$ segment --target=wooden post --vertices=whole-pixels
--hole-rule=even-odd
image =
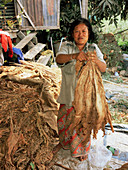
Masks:
[[[86,18],[87,20],[88,16],[88,0],[82,0],[82,18]]]

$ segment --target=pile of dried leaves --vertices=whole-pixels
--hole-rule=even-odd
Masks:
[[[24,61],[21,65],[13,66],[2,66],[0,69],[0,169],[7,169],[11,170],[20,169],[45,169],[45,162],[52,160],[53,155],[52,154],[53,143],[57,134],[56,117],[59,105],[56,101],[57,96],[58,98],[60,88],[61,78],[60,70],[58,69],[51,70],[51,68],[39,64],[26,62]]]

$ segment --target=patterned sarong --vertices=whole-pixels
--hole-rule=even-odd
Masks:
[[[86,146],[83,147],[82,144],[82,140],[76,132],[75,129],[72,136],[71,135],[69,128],[71,125],[71,119],[72,115],[75,115],[75,112],[73,107],[67,109],[65,105],[61,103],[58,115],[57,125],[58,125],[59,134],[59,138],[60,142],[64,149],[69,149],[71,152],[72,157],[78,157],[87,155],[89,152],[91,144],[91,141],[88,142]]]

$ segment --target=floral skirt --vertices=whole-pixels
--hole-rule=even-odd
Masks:
[[[58,115],[57,124],[58,125],[59,137],[60,142],[64,149],[69,149],[71,152],[72,157],[75,157],[84,156],[88,154],[90,149],[91,143],[91,141],[88,142],[86,146],[82,146],[82,140],[78,134],[77,134],[75,130],[74,129],[72,136],[70,131],[69,128],[71,125],[71,116],[76,114],[75,113],[75,112],[73,107],[71,107],[67,109],[65,105],[61,103]]]

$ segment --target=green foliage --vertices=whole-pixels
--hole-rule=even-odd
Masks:
[[[93,24],[100,24],[98,25],[102,27],[104,26],[102,20],[104,19],[109,20],[109,24],[110,24],[114,23],[117,27],[118,20],[118,16],[121,16],[121,19],[126,20],[128,17],[128,10],[127,12],[128,6],[128,1],[126,0],[117,0],[119,1],[115,0],[92,0],[88,1],[89,5],[88,7],[88,11],[89,17]]]
[[[113,82],[118,83],[123,83],[123,81],[121,77],[117,77],[117,79]]]
[[[2,4],[1,2],[0,5],[1,7],[6,9],[5,5],[10,2],[12,2],[12,0],[2,0]],[[0,11],[0,16],[2,13],[2,11]]]
[[[127,46],[128,46],[128,41],[123,41],[125,42],[121,42],[117,45],[124,46],[122,45]]]
[[[0,4],[1,7],[3,8],[0,12],[1,17],[0,18],[3,18],[4,17],[5,20],[7,6],[5,5],[7,4],[13,1],[14,0],[2,0],[2,2]],[[4,19],[4,27],[6,27],[6,23],[7,21],[7,25],[10,26],[8,27],[12,29],[15,22],[13,20],[9,20],[5,21]],[[4,16],[2,16],[2,15],[3,15]],[[2,26],[3,28],[3,25]]]
[[[119,99],[115,102],[113,104],[109,105],[109,108],[111,112],[113,122],[116,123],[123,123],[128,124],[127,114],[128,104],[127,97],[126,99],[122,98],[124,96],[120,96],[120,99]]]
[[[12,0],[2,0],[3,3],[1,4],[0,5],[3,6],[10,2],[12,2]]]
[[[105,72],[103,73],[102,74],[102,78],[106,80],[111,80],[111,74],[109,72]]]
[[[128,54],[128,41],[126,41],[122,42],[124,41],[118,43],[118,44],[122,50],[123,51],[127,54]]]
[[[121,98],[117,103],[115,103],[114,107],[118,105],[118,106],[122,107],[120,106],[125,106],[128,110],[128,103],[127,99],[125,99]]]
[[[109,33],[113,33],[116,40],[118,44],[124,53],[128,54],[128,29],[127,24],[128,26],[128,19],[127,21],[121,20],[119,16],[118,17],[118,24],[117,27],[118,25],[117,29],[115,25],[114,24],[114,23],[110,25],[109,26],[109,21],[108,21],[104,19],[103,22],[105,26],[105,27],[102,28],[102,31],[104,34]]]
[[[107,72],[102,73],[102,78],[109,81],[117,83],[123,83],[123,81],[121,77],[116,77],[114,78],[110,73],[106,71]]]
[[[100,41],[102,42],[98,44],[100,49],[101,49],[102,52],[105,56],[106,62],[108,67],[119,66],[121,63],[122,53],[121,49],[117,44],[116,42],[114,43],[111,42],[110,44],[110,42],[106,37],[105,39],[103,35],[100,35],[99,38],[99,43]]]

